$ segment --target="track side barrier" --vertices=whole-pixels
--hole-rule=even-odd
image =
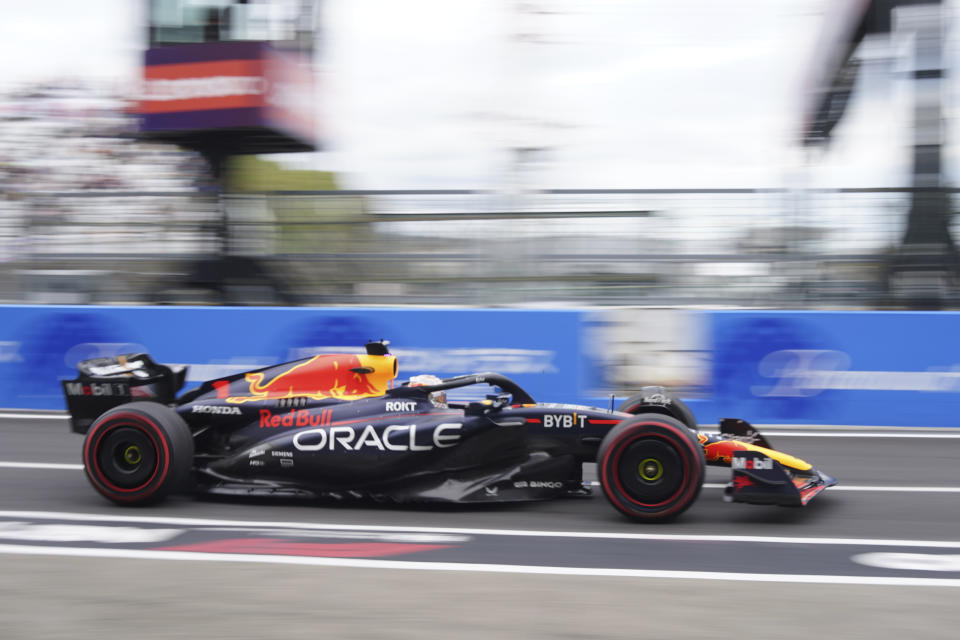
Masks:
[[[960,427],[960,312],[892,312],[714,311],[704,313],[709,334],[710,378],[703,402],[697,403],[698,416],[713,421],[720,417],[741,416],[755,423],[946,427]]]
[[[662,309],[541,310],[434,308],[289,308],[0,306],[0,408],[64,410],[59,380],[73,378],[77,361],[146,350],[159,362],[190,365],[187,388],[206,380],[322,352],[359,350],[368,339],[389,339],[401,365],[400,380],[423,372],[446,376],[494,370],[514,379],[539,400],[607,406],[611,389],[622,399],[643,385],[664,384],[680,389],[702,424],[715,424],[723,417],[740,417],[758,424],[810,424],[931,427],[960,427],[960,344],[956,338],[960,312],[879,312],[713,311]]]
[[[383,308],[263,308],[50,306],[0,306],[0,408],[65,410],[59,380],[75,377],[77,361],[134,352],[149,352],[157,362],[189,365],[186,389],[206,380],[324,352],[360,352],[367,340],[389,339],[400,363],[400,380],[422,373],[450,376],[471,372],[496,371],[513,378],[540,400],[570,402],[583,396],[579,387],[581,313],[576,311]]]

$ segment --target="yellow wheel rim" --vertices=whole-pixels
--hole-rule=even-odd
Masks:
[[[662,463],[658,460],[654,458],[645,458],[638,466],[638,472],[641,479],[647,482],[654,482],[658,480],[663,476],[664,470]]]

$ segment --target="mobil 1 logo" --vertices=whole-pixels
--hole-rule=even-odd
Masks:
[[[114,382],[86,383],[75,381],[63,383],[65,394],[72,397],[122,397],[130,395],[129,386],[126,382]]]

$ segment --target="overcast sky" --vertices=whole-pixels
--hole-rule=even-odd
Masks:
[[[296,161],[341,174],[344,186],[352,188],[490,188],[517,180],[541,188],[660,187],[777,187],[795,180],[803,159],[793,140],[800,117],[801,90],[827,0],[528,0],[325,0],[323,39],[318,70],[321,137],[328,150]],[[140,3],[129,0],[39,0],[5,6],[0,31],[0,62],[6,82],[79,76],[133,89],[139,74],[143,23]],[[890,186],[900,180],[905,140],[905,102],[891,89],[877,99],[854,105],[861,118],[844,127],[836,147],[814,179],[862,186]],[[543,149],[518,168],[516,147]],[[890,123],[878,137],[877,123]]]

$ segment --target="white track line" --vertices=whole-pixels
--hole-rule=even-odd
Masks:
[[[0,461],[0,468],[42,469],[65,470],[83,470],[84,466],[80,464],[52,463]]]
[[[914,486],[897,487],[895,486],[872,486],[850,485],[838,485],[827,489],[831,491],[876,492],[895,492],[918,493],[960,493],[960,487]]]
[[[883,492],[924,493],[960,493],[960,487],[926,486],[879,486],[857,485],[840,485],[829,487],[827,490],[831,492],[841,491],[864,492]],[[727,487],[726,483],[704,483],[702,488],[711,489],[719,489]],[[589,485],[599,487],[600,483],[596,481],[592,481]]]
[[[67,414],[60,414],[32,413],[18,412],[0,411],[0,419],[27,419],[62,420],[69,420],[70,416]]]
[[[960,493],[960,487],[924,486],[907,486],[903,487],[891,486],[842,485],[829,488],[831,492],[841,491],[864,492],[923,493]],[[68,470],[75,471],[84,469],[84,465],[79,464],[28,462],[0,461],[0,469],[7,468],[51,470]],[[703,487],[709,489],[721,489],[726,487],[726,483],[704,483]],[[589,485],[599,487],[600,483],[592,480]]]
[[[917,439],[960,439],[960,434],[951,429],[951,433],[935,433],[925,432],[921,433],[901,432],[860,432],[852,431],[848,432],[832,431],[777,431],[761,430],[762,434],[771,438],[788,437],[833,438],[894,438]],[[702,433],[713,435],[721,435],[717,431],[702,431]]]
[[[687,579],[790,583],[889,586],[960,587],[960,579],[813,575],[765,574],[745,573],[595,568],[464,563],[379,560],[266,555],[250,555],[119,549],[98,549],[67,547],[0,545],[0,553],[12,554],[110,558],[277,564],[378,569],[477,572],[492,573],[666,579]]]
[[[915,493],[960,493],[960,487],[922,486],[877,486],[855,485],[840,485],[830,487],[826,490],[832,492],[841,491],[864,492],[892,492]],[[728,485],[724,483],[704,483],[703,488],[724,488]]]
[[[33,511],[0,511],[0,518],[51,520],[68,520],[82,522],[99,522],[141,524],[154,524],[168,526],[196,526],[276,528],[286,528],[307,530],[361,531],[372,532],[450,534],[585,539],[606,539],[660,541],[726,542],[850,546],[879,546],[884,547],[960,549],[960,541],[885,539],[833,538],[772,536],[640,533],[494,529],[380,525],[258,521],[243,521],[173,517],[147,516],[132,516],[80,513]]]

